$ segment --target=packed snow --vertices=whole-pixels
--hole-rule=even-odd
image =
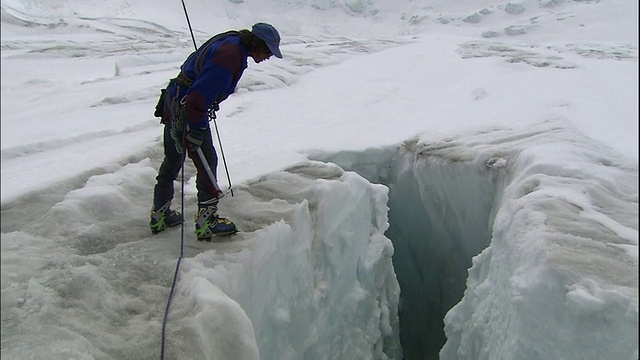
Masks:
[[[268,21],[281,32],[283,58],[250,65],[234,94],[221,104],[217,122],[231,185],[222,162],[218,169],[221,186],[234,189],[221,200],[220,212],[237,223],[241,233],[213,242],[197,242],[191,221],[196,211],[194,166],[187,160],[183,177],[177,179],[173,208],[185,212],[185,224],[153,236],[147,226],[153,186],[162,155],[162,127],[152,114],[159,93],[194,48],[181,1],[1,0],[1,167],[1,354],[2,359],[638,359],[638,6],[636,1],[523,0],[514,2],[417,0],[406,2],[387,0],[185,0],[197,45],[219,32]]]

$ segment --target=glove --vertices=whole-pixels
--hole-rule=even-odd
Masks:
[[[187,145],[190,151],[195,152],[202,144],[204,139],[205,131],[208,129],[193,128],[188,132],[186,137],[187,143]]]
[[[174,142],[175,147],[177,151],[180,155],[183,151],[182,147],[184,138],[184,129],[186,118],[186,114],[185,107],[181,104],[178,108],[176,116],[171,122],[170,135]]]
[[[211,119],[216,119],[216,111],[219,111],[219,106],[218,102],[214,102],[209,110],[208,114],[209,118],[209,121],[211,121]]]
[[[183,150],[182,147],[183,136],[183,132],[177,130],[176,128],[172,127],[170,130],[170,134],[172,139],[173,139],[175,147],[177,152],[181,154]]]

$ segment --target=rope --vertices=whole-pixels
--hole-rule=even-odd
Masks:
[[[166,329],[170,307],[171,306],[179,272],[181,262],[184,256],[184,230],[185,226],[183,221],[181,225],[181,238],[180,255],[177,261],[172,284],[169,295],[164,315],[162,326],[161,356],[161,360],[165,360],[166,334]],[[184,218],[184,195],[185,183],[184,170],[185,152],[183,149],[182,162],[183,166],[181,172],[181,213]]]
[[[166,334],[166,330],[169,312],[172,302],[181,263],[184,256],[184,219],[181,225],[181,238],[180,255],[177,261],[172,284],[169,295],[164,315],[162,326],[161,357],[161,360],[165,360]],[[186,139],[183,131],[182,147],[183,151],[181,177],[181,213],[184,217],[184,191],[185,187],[184,168],[184,164],[186,156]],[[233,197],[233,190],[231,186],[231,182],[218,130],[215,120],[215,113],[213,113],[213,118],[216,132],[229,184],[229,191]],[[191,35],[195,50],[198,50],[186,6],[184,0],[182,0],[182,4]],[[216,181],[215,177],[212,181]],[[204,158],[203,161],[207,161]]]
[[[185,14],[186,18],[189,28],[194,46],[196,51],[197,51],[197,47],[191,24],[190,21],[184,0],[182,0],[182,4]]]
[[[172,284],[170,291],[169,296],[165,310],[162,327],[161,356],[161,360],[165,360],[166,334],[166,329],[170,307],[172,302],[181,263],[184,256],[184,219],[181,225],[181,240],[180,255],[177,262]],[[184,189],[185,185],[184,176],[184,165],[186,149],[184,138],[183,141],[183,150],[181,176],[181,213],[184,218]],[[182,0],[182,4],[195,49],[197,52],[197,47],[195,39],[184,0]]]

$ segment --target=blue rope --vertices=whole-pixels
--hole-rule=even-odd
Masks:
[[[170,291],[168,301],[165,310],[162,327],[161,357],[161,360],[165,359],[166,331],[166,329],[170,307],[171,306],[179,272],[181,262],[184,256],[184,219],[181,225],[181,244],[180,255],[177,262],[173,279],[172,285]],[[184,218],[184,185],[184,163],[185,157],[183,149],[182,164],[183,164],[181,172],[181,213]]]

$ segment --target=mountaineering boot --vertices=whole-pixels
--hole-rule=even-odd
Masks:
[[[234,223],[227,219],[218,216],[217,212],[217,206],[213,205],[214,206],[200,206],[195,221],[195,232],[199,241],[211,241],[212,237],[223,235],[230,235],[236,233],[237,229]]]
[[[183,222],[183,216],[178,212],[170,209],[170,202],[168,202],[157,210],[152,209],[150,217],[150,228],[153,234],[156,234],[162,231],[167,227],[177,226]]]

